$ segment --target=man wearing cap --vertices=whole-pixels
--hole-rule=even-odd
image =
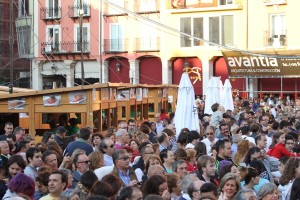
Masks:
[[[67,145],[66,146],[65,136],[67,131],[66,130],[64,127],[65,126],[59,126],[56,130],[56,134],[54,138],[57,143],[62,149],[63,150],[65,149]]]

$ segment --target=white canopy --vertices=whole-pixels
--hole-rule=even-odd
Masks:
[[[211,77],[211,78],[208,83],[206,90],[205,104],[205,108],[204,113],[208,114],[212,114],[211,106],[215,103],[221,103],[222,87],[222,83],[220,79],[220,77]]]
[[[225,109],[226,110],[233,110],[234,108],[232,93],[232,87],[230,82],[229,79],[226,79],[223,87],[222,97],[222,101],[221,104]]]

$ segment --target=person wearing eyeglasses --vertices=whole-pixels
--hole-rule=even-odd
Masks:
[[[207,126],[205,130],[205,132],[206,138],[201,141],[202,142],[206,145],[207,155],[212,155],[211,147],[212,149],[212,147],[218,140],[219,139],[215,138],[215,128],[212,126]]]
[[[114,143],[110,138],[106,138],[102,140],[99,146],[99,150],[103,153],[104,166],[112,166],[114,165],[112,157],[113,153],[115,152]]]
[[[72,175],[73,175],[72,189],[76,187],[78,182],[80,181],[81,175],[88,171],[90,166],[90,161],[88,156],[84,153],[78,153],[80,154],[76,154],[73,161],[75,166],[75,169]]]
[[[113,169],[111,173],[112,174],[118,177],[122,180],[122,185],[125,186],[134,186],[138,184],[138,180],[136,175],[133,169],[130,165],[130,160],[131,158],[126,151],[127,150],[121,149],[115,151],[112,156],[115,167]]]

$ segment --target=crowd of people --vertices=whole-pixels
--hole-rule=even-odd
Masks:
[[[204,113],[204,100],[196,99],[200,121],[200,130],[190,130],[186,128],[176,131],[176,124],[173,124],[174,113],[167,113],[163,110],[155,115],[153,121],[145,121],[141,122],[131,119],[126,122],[121,120],[117,127],[109,127],[106,131],[99,133],[93,133],[93,127],[78,128],[74,117],[69,120],[71,127],[52,124],[52,129],[43,134],[42,141],[37,143],[22,127],[16,127],[10,122],[5,123],[3,133],[0,137],[0,199],[83,200],[89,199],[132,200],[148,199],[169,200],[256,200],[295,200],[300,199],[300,151],[298,131],[300,130],[300,100],[293,101],[289,97],[284,99],[270,96],[264,99],[252,99],[242,100],[236,97],[234,110],[225,110],[222,106],[216,103],[211,106],[213,113],[209,115]]]

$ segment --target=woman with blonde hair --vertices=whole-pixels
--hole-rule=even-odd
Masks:
[[[234,163],[238,164],[236,165],[240,165],[247,166],[242,162],[244,161],[248,151],[250,147],[250,142],[247,140],[242,140],[238,143],[237,148],[237,152],[234,157]]]
[[[240,183],[238,178],[237,178],[236,174],[232,173],[227,173],[221,180],[219,186],[218,185],[218,190],[220,197],[221,198],[230,200],[234,198],[235,194],[239,191],[240,187]]]
[[[195,149],[186,149],[187,156],[186,159],[187,169],[188,173],[193,172],[195,172],[197,170],[197,166],[196,151]]]
[[[103,160],[103,154],[101,152],[97,151],[96,151],[94,152],[93,152],[88,156],[91,163],[90,164],[90,170],[94,171],[95,170],[101,167],[103,167],[104,163],[103,165],[104,158]]]

